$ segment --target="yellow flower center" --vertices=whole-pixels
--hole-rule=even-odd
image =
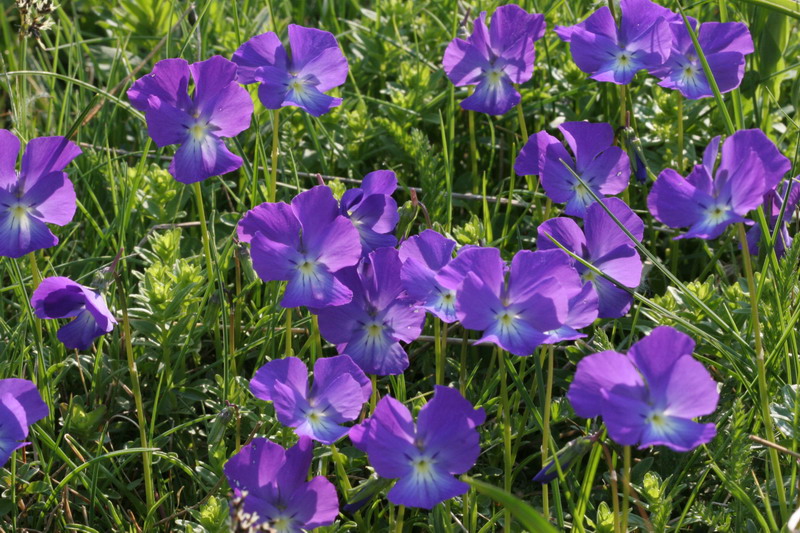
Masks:
[[[30,210],[30,208],[21,204],[16,204],[10,208],[11,216],[17,219],[21,219],[25,218],[27,214]]]
[[[309,275],[314,272],[315,262],[308,260],[306,260],[300,264],[299,267],[300,272],[305,275]]]
[[[377,323],[373,323],[367,326],[367,332],[370,337],[378,337],[382,334],[383,326]]]
[[[190,133],[196,141],[201,141],[205,139],[206,133],[209,127],[199,122],[189,128]]]

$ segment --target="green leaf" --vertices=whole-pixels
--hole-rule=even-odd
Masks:
[[[539,533],[557,533],[557,531],[543,516],[530,506],[521,500],[498,487],[465,476],[461,479],[473,487],[480,493],[490,497],[495,501],[505,506],[526,530]]]

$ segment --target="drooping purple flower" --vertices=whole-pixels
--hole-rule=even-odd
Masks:
[[[630,175],[630,162],[628,156],[621,148],[614,146],[614,131],[609,123],[566,122],[558,126],[574,155],[574,159],[556,138],[544,131],[532,135],[522,149],[515,163],[515,171],[521,175],[539,175],[546,194],[556,203],[566,203],[565,214],[583,218],[587,207],[595,201],[587,187],[598,196],[619,194],[627,187]],[[587,186],[582,185],[573,173],[578,174]]]
[[[706,239],[713,239],[720,235],[729,224],[745,221],[744,216],[762,202],[764,195],[775,188],[781,179],[791,167],[790,161],[783,155],[760,129],[738,131],[723,142],[721,161],[718,168],[714,171],[720,140],[719,136],[713,139],[704,152],[703,163],[697,166],[685,180],[673,168],[662,171],[650,192],[647,201],[649,210],[657,220],[672,228],[690,227],[689,231],[675,239],[695,237]]]
[[[351,290],[333,275],[339,270],[356,265],[361,257],[361,244],[358,232],[350,220],[339,214],[339,206],[328,186],[316,186],[297,195],[289,205],[285,203],[264,203],[247,212],[239,223],[237,231],[239,240],[250,243],[254,269],[261,279],[266,281],[281,280],[288,281],[281,305],[287,308],[302,306],[319,308],[330,305],[341,305],[350,301],[353,295]]]
[[[256,514],[262,522],[280,533],[296,533],[332,524],[340,511],[335,486],[322,475],[306,481],[312,458],[312,440],[302,436],[296,445],[286,450],[279,445],[264,438],[256,438],[228,460],[224,467],[224,472],[235,495],[244,498],[244,512],[250,515]]]
[[[376,249],[383,247],[393,247],[397,244],[397,240],[392,233],[397,225],[399,218],[397,203],[391,196],[397,188],[397,179],[395,173],[390,170],[378,170],[370,173],[365,176],[360,187],[349,189],[344,193],[340,201],[341,214],[349,218],[354,224],[360,235],[364,256]]]
[[[679,16],[667,9],[648,0],[621,0],[621,21],[618,27],[608,7],[603,6],[582,22],[570,27],[556,26],[555,31],[562,40],[569,43],[572,56],[577,66],[595,80],[620,84],[629,84],[639,70],[654,69],[660,66],[669,58],[672,41],[670,22],[680,20]]]
[[[340,424],[357,419],[364,403],[369,400],[372,388],[370,380],[348,355],[319,358],[314,366],[314,384],[309,388],[307,367],[300,359],[293,357],[273,360],[261,367],[250,382],[250,389],[254,396],[263,400],[273,402],[278,420],[284,425],[295,428],[297,436],[306,436],[325,444],[331,444],[346,434],[350,430]]]
[[[633,243],[601,205],[595,203],[588,208],[583,230],[571,219],[560,217],[548,220],[539,226],[537,244],[538,248],[543,250],[559,248],[548,236],[553,238],[568,250],[586,261],[621,284],[632,289],[638,287],[641,281],[643,263]],[[629,309],[632,303],[632,296],[627,292],[603,277],[596,274],[581,263],[575,261],[575,266],[585,283],[593,286],[599,300],[599,318],[615,318],[623,316]],[[643,235],[644,223],[622,200],[615,198],[607,198],[603,202],[619,221],[641,242]]]
[[[473,33],[465,40],[457,38],[450,43],[444,53],[443,66],[448,77],[456,87],[476,85],[475,92],[459,104],[464,109],[495,115],[505,114],[520,101],[520,95],[513,85],[524,83],[532,77],[535,55],[534,42],[543,37],[546,25],[543,15],[528,13],[519,6],[511,4],[498,7],[493,14],[490,28],[485,24],[486,12],[482,12],[474,22]]]
[[[189,184],[236,170],[242,165],[242,159],[229,151],[222,138],[234,137],[249,127],[254,105],[247,91],[236,82],[236,64],[220,56],[213,56],[207,60],[191,64],[183,59],[175,58],[159,61],[153,68],[152,72],[136,81],[126,94],[135,108],[145,113],[149,134],[157,146],[180,145],[169,167],[170,174],[179,182]],[[190,73],[194,83],[193,97],[189,96]]]
[[[47,223],[63,226],[71,221],[76,209],[76,197],[72,183],[63,169],[82,152],[74,143],[63,137],[43,137],[32,139],[27,145],[22,160],[20,173],[15,172],[20,145],[18,138],[8,130],[0,129],[0,256],[19,258],[33,251],[54,246],[60,241],[47,227]]]
[[[451,263],[455,242],[430,229],[427,229],[418,235],[412,236],[401,244],[399,251],[399,256],[403,263],[401,271],[402,284],[409,297],[419,302],[424,309],[447,323],[451,323],[457,320],[455,307],[456,299],[456,290],[445,286],[438,277],[439,273]],[[462,275],[457,284],[464,280]]]
[[[277,109],[287,106],[298,106],[314,116],[319,116],[340,105],[343,99],[328,96],[324,93],[343,84],[346,80],[348,72],[348,63],[341,51],[334,35],[326,31],[290,24],[288,28],[288,35],[291,51],[291,59],[275,32],[268,32],[254,37],[247,41],[233,54],[232,59],[238,66],[239,82],[245,84],[260,83],[258,94],[263,105],[268,109]]]
[[[408,408],[394,398],[386,396],[380,400],[372,416],[350,431],[350,437],[357,448],[367,453],[370,463],[380,477],[398,480],[387,496],[389,501],[397,505],[429,509],[442,502],[466,492],[469,486],[452,476],[464,473],[474,465],[480,452],[479,437],[476,427],[485,421],[485,412],[482,408],[476,409],[457,390],[436,385],[433,399],[420,409],[416,424]]]
[[[579,364],[567,395],[577,415],[587,418],[602,416],[610,437],[621,445],[638,445],[642,448],[655,445],[664,445],[676,451],[688,451],[711,440],[716,434],[715,424],[693,422],[693,418],[712,413],[716,407],[718,399],[717,385],[703,365],[692,357],[695,344],[690,337],[670,327],[662,326],[656,328],[646,337],[633,345],[626,355],[613,351],[606,351],[586,356]]]
[[[750,33],[745,23],[733,22],[720,23],[714,22],[700,24],[697,38],[721,93],[728,92],[738,87],[743,79],[745,67],[745,55],[752,53],[754,48]],[[683,21],[670,24],[673,35],[671,55],[664,65],[650,72],[662,80],[658,83],[663,87],[680,91],[683,96],[689,99],[697,99],[714,96],[712,90],[687,28]]]
[[[489,256],[483,257],[466,276],[457,295],[457,316],[465,328],[483,332],[483,336],[475,343],[493,343],[513,354],[523,356],[530,355],[537,346],[551,340],[551,336],[567,322],[570,301],[580,293],[583,285],[578,273],[570,263],[569,257],[561,251],[519,251],[512,261],[509,275],[506,279],[506,268],[497,249],[487,249],[496,252]]]
[[[328,341],[337,345],[338,353],[347,353],[367,374],[390,375],[402,373],[409,365],[408,355],[399,342],[413,342],[421,333],[426,314],[414,305],[415,301],[404,294],[401,279],[401,263],[397,250],[390,248],[381,248],[369,254],[357,268],[344,269],[337,274],[342,283],[352,291],[352,301],[346,305],[324,307],[319,313],[319,326],[321,335]]]
[[[15,450],[28,444],[28,442],[20,442],[28,437],[29,427],[49,414],[49,409],[42,399],[38,390],[32,382],[24,379],[9,378],[0,380],[0,466],[5,464]]]
[[[74,318],[71,322],[58,329],[57,338],[69,349],[87,350],[96,338],[112,331],[117,322],[107,306],[104,298],[101,294],[66,277],[50,277],[43,280],[33,293],[31,303],[38,318],[49,319]]]
[[[780,193],[776,190],[772,190],[764,195],[764,210],[770,231],[774,232],[780,216],[780,212],[788,190],[788,196],[781,227],[776,236],[775,245],[775,253],[778,258],[783,257],[787,249],[791,247],[793,239],[788,230],[788,225],[800,200],[800,175],[784,184]],[[761,238],[761,228],[759,224],[755,224],[747,233],[748,248],[751,254],[758,255]]]

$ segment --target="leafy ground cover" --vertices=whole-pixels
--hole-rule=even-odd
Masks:
[[[226,477],[242,450],[289,448],[314,450],[308,477],[325,477],[337,491],[341,512],[319,531],[659,531],[793,531],[792,516],[798,506],[798,299],[800,246],[771,231],[779,217],[794,234],[788,177],[798,176],[800,7],[794,0],[658,2],[701,21],[735,21],[747,24],[753,41],[741,84],[694,100],[661,86],[655,76],[640,71],[626,86],[591,79],[578,55],[553,29],[577,24],[606,4],[585,1],[527,0],[520,7],[542,15],[547,29],[536,42],[533,76],[517,85],[521,100],[496,115],[462,109],[461,102],[481,89],[453,86],[441,63],[453,38],[466,38],[481,10],[491,19],[501,3],[449,1],[195,2],[68,0],[52,10],[47,2],[5,3],[0,10],[0,127],[13,132],[25,145],[37,137],[66,136],[83,151],[66,168],[78,197],[75,216],[63,226],[50,226],[59,244],[14,258],[0,256],[0,377],[32,380],[49,410],[0,470],[0,520],[7,531],[228,531],[231,502],[242,511]],[[455,390],[477,410],[463,439],[480,438],[474,465],[455,472],[470,489],[428,509],[391,503],[392,476],[381,476],[367,437],[334,439],[335,445],[299,441],[271,393],[252,391],[250,381],[266,363],[295,356],[320,378],[314,364],[337,355],[337,311],[282,307],[287,282],[266,280],[253,243],[236,230],[245,213],[267,201],[288,201],[322,183],[339,199],[372,171],[390,168],[397,176],[398,223],[392,232],[401,242],[432,228],[465,250],[469,244],[494,249],[506,261],[555,246],[549,239],[566,204],[547,190],[534,156],[527,171],[519,155],[531,133],[546,132],[560,145],[559,125],[582,121],[609,124],[615,147],[633,164],[629,185],[613,191],[643,222],[638,230],[624,223],[613,201],[585,213],[586,248],[572,251],[601,270],[599,258],[590,254],[588,221],[604,219],[611,234],[626,226],[625,254],[644,260],[639,282],[611,286],[633,301],[631,307],[582,324],[584,337],[551,344],[472,343],[482,337],[478,319],[462,313],[449,324],[429,314],[419,335],[401,346],[410,361],[405,371],[373,377],[361,412],[349,419],[360,425],[393,401],[421,421]],[[349,65],[344,84],[330,91],[342,104],[316,116],[296,107],[265,110],[255,84],[245,86],[254,107],[249,129],[223,138],[241,168],[194,184],[179,183],[168,170],[176,148],[155,146],[144,108],[127,90],[164,58],[182,58],[193,64],[217,55],[229,59],[251,37],[273,30],[285,44],[290,23],[333,33]],[[664,445],[637,447],[621,440],[609,412],[591,414],[569,395],[580,362],[609,349],[626,355],[658,326],[673,327],[697,343],[682,354],[682,337],[663,337],[662,352],[693,356],[716,382],[717,408],[689,415],[715,427],[715,435],[680,451]],[[674,240],[694,224],[691,213],[665,215],[678,201],[662,193],[659,206],[651,195],[666,168],[686,177],[720,135],[730,143],[738,130],[756,130],[788,161],[764,207],[746,206],[743,213],[761,233],[742,252],[744,225],[732,224],[715,233],[696,228],[694,238]],[[58,332],[67,320],[47,320],[30,302],[43,279],[61,275],[103,293],[116,326],[81,349],[67,348]],[[533,479],[562,447],[552,481],[543,484]],[[714,176],[722,182],[724,163],[748,151],[732,143]],[[475,268],[474,295],[497,272]],[[579,173],[556,169],[594,201]],[[570,268],[588,278],[606,279],[576,259]],[[373,270],[401,258],[370,258]],[[674,394],[689,394],[697,383],[687,380]],[[388,276],[376,284],[385,291],[400,278]],[[406,286],[391,296],[392,302],[408,299]],[[611,11],[625,23],[624,3]],[[749,166],[742,174],[753,177],[764,169]],[[519,271],[539,272],[529,262]]]

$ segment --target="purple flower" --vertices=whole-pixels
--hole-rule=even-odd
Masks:
[[[468,485],[452,477],[466,472],[474,465],[480,452],[479,437],[476,427],[485,421],[485,411],[481,408],[476,410],[457,390],[436,385],[433,399],[420,409],[416,425],[409,410],[402,403],[388,396],[382,397],[371,417],[351,430],[350,437],[356,447],[367,453],[370,463],[380,477],[398,480],[387,496],[390,502],[399,505],[429,509],[442,502],[467,492]]]
[[[343,194],[340,203],[341,214],[349,218],[354,224],[360,235],[364,256],[376,249],[384,247],[393,247],[397,244],[397,240],[392,233],[399,220],[397,203],[391,196],[397,188],[397,179],[395,173],[390,170],[380,170],[369,173],[365,176],[360,187],[349,189]]]
[[[601,205],[596,203],[588,208],[583,232],[572,219],[561,217],[548,220],[539,226],[537,244],[538,248],[544,250],[558,248],[548,236],[553,238],[568,250],[586,261],[624,286],[634,289],[640,284],[643,264],[633,242],[618,226]],[[587,284],[593,286],[599,300],[599,318],[617,318],[625,315],[632,304],[632,296],[626,291],[576,261],[574,266]],[[642,221],[623,201],[616,198],[607,198],[603,202],[614,215],[638,240],[642,239],[644,226]]]
[[[622,446],[639,444],[640,448],[656,445],[664,445],[676,451],[688,451],[711,440],[717,432],[713,423],[703,424],[692,421],[693,418],[712,413],[716,407],[718,399],[717,385],[703,365],[691,357],[695,344],[690,337],[670,327],[662,326],[656,328],[646,337],[633,345],[626,355],[613,351],[605,351],[587,356],[578,365],[576,373],[567,395],[576,413],[581,417],[590,418],[602,416],[610,437]]]
[[[721,93],[728,92],[738,87],[743,79],[745,67],[745,55],[752,53],[754,49],[752,39],[748,29],[744,23],[732,22],[723,23],[709,22],[700,25],[697,35],[699,43]],[[714,96],[686,25],[681,21],[671,24],[673,36],[671,55],[664,65],[650,72],[662,80],[658,83],[663,87],[680,91],[683,96],[689,99],[697,99]]]
[[[456,290],[445,287],[437,275],[451,263],[455,242],[428,228],[420,234],[411,237],[402,243],[399,250],[399,256],[403,263],[401,271],[402,284],[409,297],[419,302],[424,309],[447,323],[452,323],[457,319],[455,306],[456,300]],[[462,275],[456,284],[457,286],[464,279]]]
[[[337,345],[338,353],[347,353],[367,374],[390,375],[402,373],[409,365],[408,355],[398,341],[411,342],[421,334],[425,313],[414,306],[414,301],[405,295],[401,281],[401,262],[397,251],[392,248],[381,248],[369,254],[358,267],[343,270],[336,275],[352,292],[352,301],[346,305],[326,307],[319,312],[320,333],[326,340]]]
[[[306,481],[312,458],[312,440],[302,436],[296,445],[286,450],[279,445],[264,438],[256,438],[228,460],[224,468],[225,475],[236,496],[244,496],[244,512],[257,515],[261,521],[281,533],[296,533],[332,524],[340,512],[335,486],[322,475]]]
[[[253,37],[242,45],[233,55],[232,60],[238,65],[239,81],[244,84],[261,83],[258,90],[259,99],[267,109],[277,109],[287,106],[298,106],[314,116],[320,116],[341,104],[342,99],[328,96],[324,93],[343,84],[347,80],[348,64],[333,34],[320,30],[291,24],[287,28],[292,55],[291,60],[275,32],[269,32]]]
[[[785,183],[780,194],[774,189],[764,195],[764,210],[769,228],[773,233],[778,222],[782,205],[787,192],[789,194],[780,230],[776,236],[775,247],[776,256],[780,258],[784,256],[787,249],[791,247],[793,239],[789,233],[787,227],[792,218],[800,197],[800,175]],[[761,238],[761,230],[760,225],[756,224],[747,232],[748,247],[751,254],[758,255]]]
[[[497,249],[487,249],[493,251],[492,256],[487,255],[476,261],[471,271],[467,274],[457,295],[457,316],[465,328],[484,332],[482,337],[476,343],[492,342],[511,353],[522,356],[530,355],[538,345],[550,341],[555,331],[563,327],[567,320],[571,300],[582,292],[582,284],[578,272],[571,266],[569,257],[562,252],[553,250],[532,252],[523,250],[514,255],[507,279],[505,266]]]
[[[38,390],[32,382],[24,379],[9,378],[0,380],[0,466],[4,465],[16,449],[25,446],[29,442],[20,442],[27,438],[29,431],[29,427],[49,414],[49,409],[42,399]]]
[[[739,130],[723,143],[721,161],[718,168],[714,171],[720,141],[719,137],[714,138],[706,149],[702,164],[697,166],[685,180],[674,169],[665,169],[659,176],[649,194],[647,202],[650,211],[656,219],[672,228],[690,227],[689,231],[675,239],[695,237],[706,239],[713,239],[720,235],[729,224],[745,221],[744,216],[761,203],[765,194],[776,187],[781,178],[791,168],[791,164],[761,130]]]
[[[575,156],[574,160],[557,139],[544,131],[532,135],[522,149],[515,163],[515,171],[521,175],[539,175],[546,194],[556,203],[566,203],[565,214],[583,218],[587,207],[595,201],[587,187],[598,196],[619,194],[627,187],[630,175],[630,163],[627,154],[618,147],[614,146],[614,131],[609,123],[565,122],[558,127]],[[572,173],[580,175],[585,187]]]
[[[180,144],[170,165],[169,172],[179,182],[189,184],[236,170],[242,165],[242,159],[228,150],[222,138],[235,136],[249,127],[253,108],[252,101],[247,91],[236,82],[236,65],[221,56],[214,56],[206,60],[189,65],[184,59],[175,58],[158,61],[152,72],[136,81],[127,93],[132,105],[145,113],[149,135],[158,147]],[[188,93],[190,73],[194,83],[193,98]]]
[[[58,329],[57,338],[69,349],[87,350],[91,345],[94,339],[113,330],[116,320],[108,308],[102,294],[64,277],[50,277],[43,280],[32,295],[31,303],[38,318],[49,319],[74,318],[71,322]]]
[[[302,306],[318,308],[330,305],[341,305],[350,301],[353,295],[350,289],[335,277],[334,273],[344,268],[356,265],[360,258],[362,249],[358,232],[350,220],[339,214],[339,207],[328,186],[317,186],[297,195],[289,205],[285,203],[264,203],[247,212],[238,225],[238,237],[240,241],[250,243],[254,269],[261,279],[266,281],[281,280],[288,281],[281,305],[287,308]]]
[[[486,26],[486,12],[482,12],[474,22],[474,30],[467,40],[456,38],[448,45],[443,58],[443,67],[449,79],[458,87],[476,85],[474,93],[460,103],[463,109],[497,115],[505,114],[520,101],[520,95],[513,85],[524,83],[532,77],[535,54],[534,42],[543,37],[546,25],[543,14],[530,14],[518,6],[512,4],[498,7],[492,16],[491,29]]]
[[[300,359],[293,357],[274,360],[259,368],[249,385],[254,397],[273,402],[278,420],[284,425],[295,428],[297,436],[306,436],[325,444],[331,444],[346,434],[350,430],[340,424],[357,419],[364,403],[369,400],[372,388],[370,380],[348,355],[318,359],[314,366],[314,384],[309,389],[307,368]]]
[[[658,68],[669,58],[672,38],[669,22],[681,20],[679,16],[665,8],[647,0],[622,0],[620,4],[621,12],[621,22],[618,28],[608,7],[602,7],[581,23],[570,27],[556,26],[555,31],[562,40],[569,43],[573,59],[579,68],[595,80],[620,84],[629,84],[639,70]]]
[[[72,182],[63,170],[81,151],[74,143],[63,137],[43,137],[32,139],[27,145],[22,160],[20,173],[16,173],[16,163],[21,144],[16,136],[8,130],[0,129],[0,256],[19,258],[33,251],[54,246],[60,241],[47,227],[47,223],[63,226],[71,221],[76,209],[76,197]]]

